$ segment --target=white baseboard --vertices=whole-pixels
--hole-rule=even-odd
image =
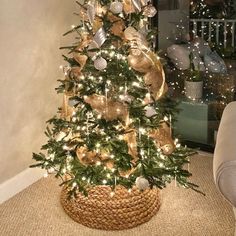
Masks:
[[[41,169],[37,168],[29,168],[27,169],[8,180],[0,184],[0,204],[4,202],[23,190],[37,181],[41,178],[42,178],[45,173],[45,171]]]

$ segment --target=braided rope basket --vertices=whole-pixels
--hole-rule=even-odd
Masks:
[[[61,193],[61,203],[66,213],[75,221],[91,228],[106,230],[121,230],[135,227],[136,226],[148,221],[156,214],[160,207],[160,189],[149,189],[142,192],[134,188],[130,193],[122,186],[116,186],[115,196],[111,197],[111,189],[107,186],[97,186],[90,189],[88,198],[81,194],[78,194],[76,198],[68,198],[68,190],[64,187]]]

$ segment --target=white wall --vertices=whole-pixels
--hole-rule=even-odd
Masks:
[[[174,32],[178,30],[177,29],[176,25],[178,24],[182,24],[180,22],[181,19],[185,28],[187,33],[188,31],[189,17],[189,0],[179,0],[180,9],[176,10],[168,10],[159,11],[158,14],[158,23],[159,25],[158,32],[159,49],[165,50],[166,48],[174,43],[174,36],[175,36]],[[169,39],[166,38],[168,37]]]
[[[32,151],[37,152],[46,139],[44,135],[45,121],[52,117],[56,113],[57,109],[61,102],[60,98],[53,89],[57,86],[56,80],[62,78],[61,72],[58,68],[63,62],[59,48],[66,43],[61,35],[73,24],[79,19],[73,15],[76,5],[74,1],[60,0],[0,0],[0,89],[0,107],[1,107],[0,120],[0,183],[14,176],[29,166],[32,162]]]

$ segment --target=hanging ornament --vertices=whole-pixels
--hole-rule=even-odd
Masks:
[[[139,190],[145,190],[149,188],[149,184],[148,180],[141,176],[139,177],[137,177],[135,182],[136,186]]]
[[[149,118],[157,114],[155,109],[151,106],[146,106],[145,109],[145,116]]]
[[[98,70],[104,70],[107,66],[107,61],[102,57],[98,57],[100,58],[95,59],[94,63],[94,67]]]
[[[112,2],[110,6],[110,9],[112,13],[117,14],[121,13],[123,10],[123,4],[121,2],[115,1],[116,2]]]
[[[150,18],[155,16],[157,12],[156,8],[151,4],[150,4],[146,6],[145,6],[143,10],[143,15],[147,17],[151,17]]]
[[[101,47],[106,40],[106,33],[103,27],[101,27],[96,33],[94,37],[94,41],[97,43],[98,47]]]

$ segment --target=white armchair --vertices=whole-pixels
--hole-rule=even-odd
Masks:
[[[236,218],[236,102],[230,102],[226,107],[223,113],[218,132],[217,137],[215,151],[214,150],[213,170],[214,178],[216,186],[224,197],[233,207],[234,213]],[[235,236],[236,236],[236,228],[235,230]]]

